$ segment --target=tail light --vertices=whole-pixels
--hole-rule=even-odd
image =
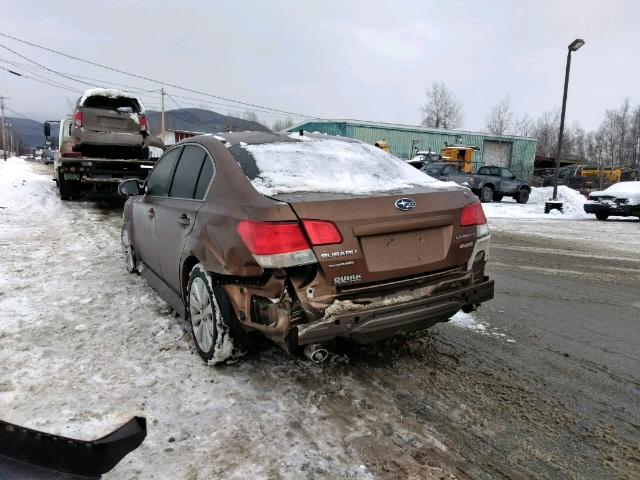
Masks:
[[[75,114],[75,124],[77,127],[81,127],[83,124],[83,112],[81,111],[76,111]]]
[[[468,205],[463,208],[461,215],[460,221],[460,225],[464,227],[469,226],[485,224],[488,222],[485,216],[480,202],[476,202]]]
[[[142,132],[147,131],[148,127],[148,121],[146,115],[141,115],[139,118],[140,124],[140,128]]]
[[[315,220],[303,220],[302,223],[307,234],[313,246],[317,246],[342,243],[343,238],[341,234],[335,225],[335,224],[329,221]]]
[[[264,222],[242,221],[237,225],[237,232],[258,263],[264,268],[280,268],[318,262],[298,222]]]
[[[486,217],[483,210],[480,202],[476,202],[465,206],[462,210],[460,220],[460,226],[463,227],[477,226],[477,238],[483,237],[489,234],[489,230]]]

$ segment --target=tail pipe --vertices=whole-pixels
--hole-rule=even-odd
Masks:
[[[309,344],[304,349],[304,355],[310,360],[316,363],[322,363],[328,358],[329,354],[328,350],[320,344]]]

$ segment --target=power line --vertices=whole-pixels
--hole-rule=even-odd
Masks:
[[[5,49],[10,52],[23,59],[46,70],[56,74],[73,81],[87,85],[94,86],[84,81],[75,79],[60,72],[58,72],[43,65],[17,52],[2,44],[0,44],[0,47]]]
[[[4,70],[14,75],[32,80],[41,83],[59,88],[79,94],[83,92],[72,87],[56,83],[52,81],[47,81],[40,79],[32,77],[28,75],[13,71],[4,67],[0,67],[0,69]]]
[[[11,65],[20,67],[45,80],[55,82],[41,73],[36,74],[34,70],[40,72],[45,71],[60,75],[66,78],[71,77],[75,77],[102,82],[99,80],[66,72],[57,72],[45,67],[33,66],[0,58],[0,62],[4,62]],[[174,94],[174,97],[190,100],[198,103],[187,103],[194,106],[198,106],[205,105],[211,107],[219,106],[227,109],[239,111],[247,111],[246,107],[226,103],[212,102],[197,98]],[[152,89],[150,90],[115,82],[110,82],[110,84],[123,87],[129,92],[139,92],[143,93],[145,97],[150,97],[159,101],[159,96],[155,95],[158,90]],[[297,114],[285,114],[274,112],[260,108],[256,108],[255,111],[264,115],[279,118],[291,118],[291,116],[306,118],[305,116]],[[94,86],[100,86],[99,83]]]
[[[162,81],[156,80],[149,77],[132,73],[113,67],[108,66],[72,55],[24,40],[1,32],[0,36],[43,50],[68,58],[95,66],[101,68],[109,70],[143,80],[189,92],[239,104],[251,107],[265,109],[276,112],[313,119],[320,118],[309,115],[299,114],[292,112],[233,99],[200,91]],[[3,47],[11,51],[8,47],[0,44]],[[22,58],[26,58],[19,54]]]
[[[33,73],[33,70],[37,70],[38,72],[47,71],[51,72],[51,70],[39,66],[35,66],[9,60],[0,57],[0,62],[4,62],[14,66],[22,68]],[[108,85],[114,85],[119,87],[123,87],[129,91],[133,91],[145,93],[159,93],[159,89],[145,89],[129,85],[110,81]],[[65,76],[96,82],[91,85],[98,86],[105,81],[97,79],[67,72],[56,71],[58,75],[67,75]]]

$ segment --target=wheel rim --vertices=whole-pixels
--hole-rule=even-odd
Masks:
[[[131,245],[129,238],[127,229],[125,228],[122,233],[122,246],[125,253],[125,259],[127,267],[129,271],[133,271],[135,268],[134,257]]]
[[[212,348],[214,336],[214,313],[211,299],[205,284],[201,278],[197,277],[192,282],[189,297],[189,308],[192,326],[196,342],[203,352],[209,352]]]
[[[483,193],[483,200],[486,202],[488,202],[492,200],[493,192],[492,192],[489,190],[484,190]]]

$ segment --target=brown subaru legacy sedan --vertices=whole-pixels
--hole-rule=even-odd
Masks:
[[[327,356],[323,345],[341,336],[363,344],[399,333],[422,329],[447,320],[460,309],[468,311],[493,298],[494,284],[484,273],[490,238],[487,222],[478,199],[466,188],[436,180],[382,150],[355,140],[307,133],[284,134],[248,132],[192,137],[171,147],[161,157],[143,185],[131,179],[120,183],[120,194],[130,197],[124,206],[122,238],[128,272],[141,274],[190,323],[197,351],[208,364],[224,363],[245,353],[252,332],[260,332],[289,352],[304,346],[305,355],[317,361]]]

